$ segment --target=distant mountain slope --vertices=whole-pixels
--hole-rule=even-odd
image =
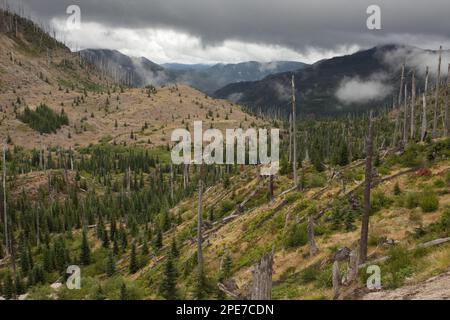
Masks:
[[[132,58],[123,54],[116,50],[98,49],[88,49],[80,51],[81,56],[112,76],[118,81],[131,85],[140,87],[148,84],[159,85],[174,82],[175,76],[171,71],[166,70],[161,66],[145,58]]]
[[[251,61],[234,64],[217,64],[205,70],[197,70],[193,72],[186,73],[181,77],[182,81],[186,81],[190,85],[208,93],[212,93],[222,87],[233,82],[252,81],[260,80],[269,75],[284,72],[298,70],[303,68],[308,65],[300,62],[284,61],[278,61],[262,63],[262,62]]]
[[[213,65],[207,64],[190,64],[172,63],[165,63],[160,65],[168,70],[178,71],[197,70],[202,70],[210,68]]]
[[[144,86],[148,84],[158,85],[178,83],[191,86],[209,94],[231,83],[243,81],[251,81],[260,80],[271,74],[301,69],[308,65],[300,62],[284,61],[280,61],[264,63],[252,61],[235,64],[217,64],[212,66],[203,64],[194,64],[194,65],[171,63],[160,65],[156,64],[145,58],[131,58],[115,50],[95,49],[88,49],[81,52],[82,56],[102,69],[111,73],[121,80],[134,86]]]
[[[333,114],[351,111],[356,112],[372,106],[382,106],[392,103],[392,96],[398,96],[398,89],[401,65],[406,58],[406,66],[407,70],[406,79],[410,81],[410,69],[415,69],[419,88],[423,81],[425,67],[428,63],[431,72],[435,72],[437,63],[437,56],[435,51],[429,51],[411,47],[387,45],[372,48],[353,54],[321,61],[295,72],[297,107],[300,112],[306,114]],[[266,110],[276,107],[283,108],[288,104],[291,98],[291,79],[292,73],[286,72],[279,74],[271,75],[260,81],[244,82],[230,84],[215,92],[213,96],[229,99],[235,102],[255,108]],[[449,53],[444,51],[444,55]],[[446,71],[442,68],[442,72]],[[434,83],[434,79],[430,83]]]

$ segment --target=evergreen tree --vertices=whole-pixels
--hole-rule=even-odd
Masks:
[[[179,255],[179,251],[177,245],[176,240],[177,239],[173,238],[171,246],[171,250],[170,252],[173,257],[178,257]]]
[[[15,290],[13,280],[11,274],[8,272],[5,278],[4,284],[3,287],[3,294],[6,300],[8,300],[12,299],[15,295]]]
[[[22,279],[19,273],[17,273],[15,279],[15,291],[16,295],[20,295],[25,293],[25,287],[23,283]]]
[[[204,299],[205,298],[207,294],[207,290],[206,285],[207,285],[206,280],[203,269],[198,264],[195,279],[195,283],[194,290],[193,294],[195,299],[200,300]]]
[[[127,287],[125,283],[122,283],[120,290],[120,300],[128,300],[129,298],[128,291]]]
[[[45,271],[49,273],[53,271],[54,267],[54,263],[52,253],[52,251],[47,248],[44,248],[43,253],[43,267]]]
[[[115,271],[115,260],[114,255],[112,251],[109,251],[107,259],[106,268],[106,273],[108,277],[110,277],[114,275]]]
[[[164,267],[163,279],[160,285],[160,293],[165,299],[172,300],[176,299],[177,296],[176,283],[177,274],[175,269],[172,255],[168,255],[168,257]]]
[[[163,245],[162,240],[162,233],[160,229],[158,227],[158,229],[155,236],[154,243],[154,248],[155,250],[159,250],[162,246]]]
[[[105,300],[106,298],[105,292],[104,291],[101,285],[100,283],[95,292],[95,297],[94,295],[95,300]]]
[[[109,238],[108,233],[105,229],[102,235],[102,246],[105,248],[109,248]]]
[[[139,266],[136,253],[136,247],[135,243],[133,243],[131,248],[130,261],[129,268],[129,272],[132,274],[136,273],[139,269]]]
[[[222,281],[227,279],[231,277],[232,261],[231,256],[228,254],[227,254],[224,259],[221,268],[219,276],[219,281]]]
[[[80,259],[80,263],[83,265],[89,265],[91,261],[90,255],[91,255],[86,231],[83,231],[81,248]]]
[[[141,252],[143,256],[148,256],[149,254],[149,249],[147,243],[148,242],[144,239],[142,247],[142,252]]]

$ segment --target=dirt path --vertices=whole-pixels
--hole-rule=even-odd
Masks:
[[[414,285],[407,286],[393,290],[382,291],[378,292],[369,293],[362,297],[362,300],[450,300],[450,271],[449,271],[438,276],[431,278],[424,282]]]

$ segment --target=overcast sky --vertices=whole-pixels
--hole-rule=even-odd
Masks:
[[[9,0],[16,4],[21,3],[32,17],[53,26],[72,48],[100,48],[115,49],[133,56],[143,56],[158,63],[170,62],[195,63],[238,62],[252,60],[264,61],[283,60],[295,60],[311,63],[321,59],[349,53],[383,43],[399,43],[435,49],[441,44],[446,48],[450,48],[450,0],[254,0]],[[74,3],[81,8],[81,30],[66,30],[66,8]],[[367,30],[367,6],[377,4],[381,9],[381,30]]]

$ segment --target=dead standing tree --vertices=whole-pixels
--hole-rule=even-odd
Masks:
[[[315,241],[315,237],[314,228],[315,224],[313,215],[310,215],[308,218],[307,232],[308,236],[308,240],[310,251],[310,256],[312,257],[316,255],[318,251],[317,245]]]
[[[292,141],[293,145],[292,158],[293,174],[294,186],[296,187],[298,186],[297,169],[297,156],[296,135],[297,130],[296,125],[296,105],[295,84],[295,79],[293,74],[292,76],[292,81],[291,79],[292,87]]]
[[[415,114],[416,94],[416,86],[415,75],[415,71],[413,71],[412,74],[411,94],[411,112],[410,117],[411,115],[410,130],[410,136],[411,140],[416,140],[414,139],[415,135]]]
[[[440,79],[441,73],[441,64],[442,46],[440,46],[439,52],[437,76],[435,94],[435,102],[433,114],[433,126],[432,137],[435,138],[437,137],[437,130],[438,116],[439,96]]]
[[[360,261],[364,263],[367,258],[367,246],[368,242],[369,222],[370,209],[371,209],[370,201],[372,181],[372,168],[373,146],[374,129],[373,126],[373,115],[371,110],[369,118],[369,124],[368,133],[366,141],[366,153],[365,176],[364,203],[364,211],[362,219],[361,233],[360,246]]]
[[[203,163],[200,167],[199,177],[198,184],[198,199],[197,222],[197,249],[198,269],[199,277],[203,277],[203,261],[202,244],[203,240],[202,229],[203,224],[202,220],[203,206],[203,181],[205,173],[205,167]]]
[[[401,134],[400,123],[400,115],[401,117],[400,107],[402,103],[402,96],[404,88],[403,87],[404,82],[405,64],[402,64],[401,71],[400,86],[398,99],[397,108],[396,106],[397,112],[395,124],[393,143],[392,147],[395,148],[397,147],[398,139],[399,135]],[[395,97],[394,99],[394,109],[395,107]]]
[[[271,300],[272,283],[273,263],[273,252],[272,252],[262,257],[262,259],[254,265],[253,274],[253,279],[250,298],[252,300]]]
[[[6,146],[3,146],[3,175],[2,173],[3,181],[2,185],[3,189],[3,212],[4,216],[3,220],[4,224],[5,244],[5,250],[7,256],[10,252],[9,247],[10,245],[8,233],[9,232],[8,227],[7,209],[6,192]]]
[[[427,108],[426,93],[428,89],[429,69],[427,65],[426,69],[425,86],[423,96],[423,104],[422,117],[421,136],[421,141],[422,143],[425,139],[427,134]]]
[[[450,85],[450,62],[448,65],[448,69],[446,87],[446,100],[444,114],[444,134],[447,138],[449,135],[449,125],[450,127],[449,118],[449,105]]]
[[[403,145],[405,146],[408,142],[408,87],[406,83],[405,85],[405,89],[404,94],[405,92],[404,101],[404,113],[403,132]]]

